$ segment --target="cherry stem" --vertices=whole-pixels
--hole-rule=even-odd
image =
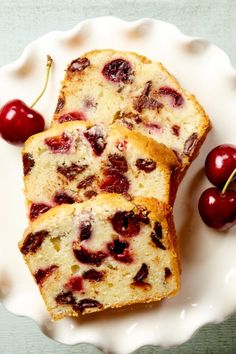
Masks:
[[[33,108],[41,98],[45,92],[48,84],[49,78],[50,70],[52,66],[53,60],[48,54],[47,56],[46,73],[46,77],[45,81],[44,86],[40,94],[35,100],[31,106],[31,108]]]
[[[224,194],[226,192],[227,188],[232,181],[234,177],[236,174],[236,168],[235,168],[229,177],[224,186],[222,190],[222,194]]]

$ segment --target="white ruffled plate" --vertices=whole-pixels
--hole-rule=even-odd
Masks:
[[[222,50],[202,39],[185,36],[174,26],[160,21],[145,19],[133,22],[125,22],[113,17],[106,17],[84,21],[68,32],[52,32],[31,43],[25,50],[19,60],[0,69],[0,106],[10,99],[19,98],[30,104],[41,89],[44,77],[46,54],[50,54],[54,58],[55,64],[46,94],[37,106],[49,123],[56,104],[60,81],[63,77],[66,64],[83,53],[92,49],[107,48],[137,52],[155,60],[161,61],[178,79],[184,87],[195,94],[210,116],[213,124],[213,128],[201,150],[201,153],[188,172],[179,190],[175,208],[175,216],[180,242],[182,265],[182,288],[177,297],[152,305],[141,305],[84,317],[78,320],[68,318],[55,323],[51,322],[37,288],[17,248],[17,244],[27,223],[25,214],[20,149],[10,145],[0,139],[0,168],[1,174],[0,193],[1,203],[0,207],[1,223],[0,246],[0,293],[1,299],[6,308],[17,315],[23,315],[34,319],[45,334],[63,343],[72,344],[84,342],[91,343],[107,351],[111,351],[120,354],[126,354],[141,346],[149,344],[165,346],[177,345],[189,339],[192,334],[205,323],[221,321],[236,309],[236,242],[235,227],[224,234],[207,228],[200,219],[197,209],[198,198],[202,190],[209,185],[203,171],[204,160],[208,151],[219,143],[235,143],[236,135],[236,72],[232,67],[228,57]]]

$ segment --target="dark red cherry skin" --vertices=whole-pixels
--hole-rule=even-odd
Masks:
[[[212,187],[205,190],[200,197],[198,207],[200,215],[207,226],[217,229],[225,230],[233,226],[236,222],[236,191],[232,190],[227,190],[224,194],[217,188]]]
[[[225,184],[231,174],[236,167],[236,146],[223,144],[214,148],[208,155],[205,162],[205,172],[209,180],[212,184],[216,186],[221,187]]]
[[[10,143],[15,144],[19,144],[23,143],[32,135],[40,132],[44,130],[45,124],[44,118],[40,113],[29,107],[22,101],[18,99],[14,99],[6,103],[0,110],[0,134],[4,140]]]

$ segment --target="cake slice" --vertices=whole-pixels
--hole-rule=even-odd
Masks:
[[[154,197],[166,203],[173,201],[176,188],[174,178],[178,164],[175,154],[162,144],[158,144],[137,132],[133,132],[120,125],[107,127],[101,124],[93,125],[86,121],[65,123],[33,136],[28,139],[23,150],[23,156],[25,191],[30,219],[34,219],[54,206],[65,203],[71,204],[75,202],[81,202],[91,198],[102,192],[115,193],[121,193],[129,199],[137,196]]]
[[[51,316],[55,320],[68,316],[76,316],[110,308],[115,308],[136,303],[145,303],[159,300],[176,294],[179,288],[179,266],[175,246],[176,238],[171,209],[164,204],[153,199],[136,198],[131,202],[117,194],[101,194],[94,199],[78,204],[58,206],[45,213],[29,225],[19,246],[26,262],[39,288]]]
[[[66,72],[53,120],[53,124],[74,120],[89,120],[96,124],[101,123],[110,124],[117,120],[129,129],[137,131],[159,142],[163,143],[175,152],[182,165],[182,170],[179,176],[180,180],[190,163],[196,156],[210,128],[210,123],[206,114],[194,96],[182,89],[174,77],[165,69],[161,63],[151,61],[144,57],[134,53],[109,50],[96,50],[87,53],[71,62]]]

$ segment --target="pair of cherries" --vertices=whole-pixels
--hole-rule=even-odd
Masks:
[[[205,190],[200,197],[198,207],[199,213],[207,226],[221,230],[225,230],[233,226],[236,222],[236,191],[234,187],[234,182],[236,175],[236,146],[223,144],[225,145],[220,145],[213,149],[208,155],[205,162],[205,173],[211,183],[217,187],[212,187]]]
[[[46,78],[44,86],[42,91],[33,104],[29,107],[22,101],[18,99],[15,99],[8,102],[0,109],[0,134],[3,139],[10,143],[15,144],[21,144],[25,142],[31,135],[38,133],[44,130],[45,125],[45,121],[42,115],[33,108],[43,95],[47,87],[49,75],[53,60],[50,56],[47,56],[46,74]]]

